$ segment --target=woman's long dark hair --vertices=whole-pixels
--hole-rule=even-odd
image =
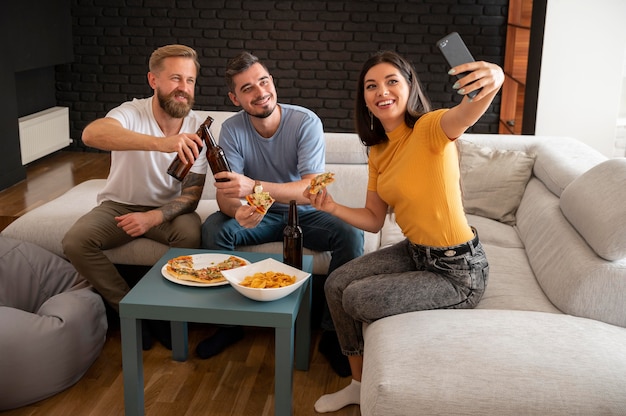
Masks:
[[[377,118],[372,116],[366,105],[364,97],[364,78],[368,71],[374,66],[381,63],[388,63],[396,67],[407,82],[410,88],[405,117],[405,123],[412,128],[417,120],[424,114],[432,110],[430,102],[423,92],[418,78],[414,68],[408,61],[394,51],[379,51],[364,63],[358,80],[355,113],[355,117],[356,129],[359,136],[364,145],[371,146],[389,140],[381,123]]]

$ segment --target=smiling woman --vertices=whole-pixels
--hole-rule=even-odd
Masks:
[[[422,90],[421,84],[416,73],[409,63],[395,54],[382,51],[375,55],[367,66],[362,69],[357,88],[357,99],[356,124],[362,141],[366,145],[374,145],[384,140],[386,130],[378,116],[375,117],[369,101],[374,101],[378,91],[386,97],[395,91],[398,95],[392,96],[393,100],[386,101],[387,106],[404,97],[404,102],[398,103],[407,111],[400,114],[396,113],[396,117],[401,115],[407,125],[412,126],[421,115],[431,110],[430,102]],[[367,72],[377,64],[381,64],[381,68],[376,69],[372,74]],[[392,116],[383,114],[384,118],[388,119]],[[372,107],[377,108],[374,103]]]
[[[404,117],[410,92],[410,84],[399,73],[398,68],[391,64],[387,63],[382,63],[371,68],[366,77],[364,88],[364,96],[366,105],[371,114],[379,120],[386,131],[391,131],[404,122]]]
[[[363,230],[378,232],[384,223],[387,212],[392,209],[406,239],[394,245],[365,255],[348,262],[329,274],[324,287],[327,301],[337,333],[342,353],[348,357],[353,380],[350,385],[334,393],[323,395],[315,404],[316,412],[332,412],[349,405],[360,403],[364,347],[362,324],[369,324],[382,318],[409,312],[434,309],[471,309],[477,305],[487,287],[488,261],[475,229],[470,226],[465,215],[459,183],[460,176],[458,154],[454,141],[482,116],[503,84],[503,72],[497,65],[485,62],[464,63],[451,69],[457,73],[466,73],[457,84],[483,87],[473,99],[464,98],[473,88],[458,89],[459,94],[464,96],[461,103],[451,108],[431,111],[413,66],[404,58],[392,51],[380,51],[365,62],[359,75],[356,106],[357,131],[363,143],[369,147],[367,195],[364,208],[353,208],[337,203],[325,193],[310,195],[311,205]]]

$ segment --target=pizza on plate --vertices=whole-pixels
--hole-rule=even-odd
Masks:
[[[169,260],[168,263],[168,267],[170,267],[180,269],[193,269],[193,257],[189,255],[183,255],[185,256],[180,256]]]
[[[265,215],[270,207],[276,201],[270,196],[269,192],[262,191],[261,189],[257,189],[258,192],[251,193],[245,197],[248,204],[254,207],[259,214]]]
[[[183,280],[211,284],[227,281],[220,271],[228,270],[243,266],[247,264],[243,259],[235,256],[230,256],[226,259],[220,262],[207,267],[199,268],[195,268],[192,256],[186,255],[173,258],[168,261],[166,267],[167,272],[172,276],[178,279]]]
[[[330,172],[326,172],[318,175],[311,180],[309,192],[311,194],[316,194],[335,180],[334,173]]]

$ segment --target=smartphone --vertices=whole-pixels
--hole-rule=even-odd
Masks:
[[[473,57],[460,36],[457,32],[452,32],[438,41],[436,45],[443,55],[450,67],[454,67],[461,64],[475,61]],[[472,99],[477,95],[480,90],[480,88],[467,94]],[[457,80],[468,74],[466,71],[465,73],[457,74]]]

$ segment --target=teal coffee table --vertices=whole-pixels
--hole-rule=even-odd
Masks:
[[[188,356],[188,341],[187,322],[201,322],[205,323],[268,327],[275,328],[275,415],[287,416],[292,414],[293,366],[295,353],[295,367],[299,370],[309,370],[310,331],[311,279],[287,297],[272,302],[260,302],[248,299],[234,290],[230,285],[211,287],[193,287],[176,284],[164,278],[161,271],[167,260],[181,255],[207,253],[232,254],[255,262],[271,257],[282,262],[282,255],[259,253],[199,250],[172,248],[163,256],[122,300],[120,306],[125,412],[127,416],[144,415],[144,385],[141,334],[141,319],[150,319],[171,321],[172,337],[172,356],[175,361],[185,361]],[[313,256],[303,256],[303,271],[312,272]]]

